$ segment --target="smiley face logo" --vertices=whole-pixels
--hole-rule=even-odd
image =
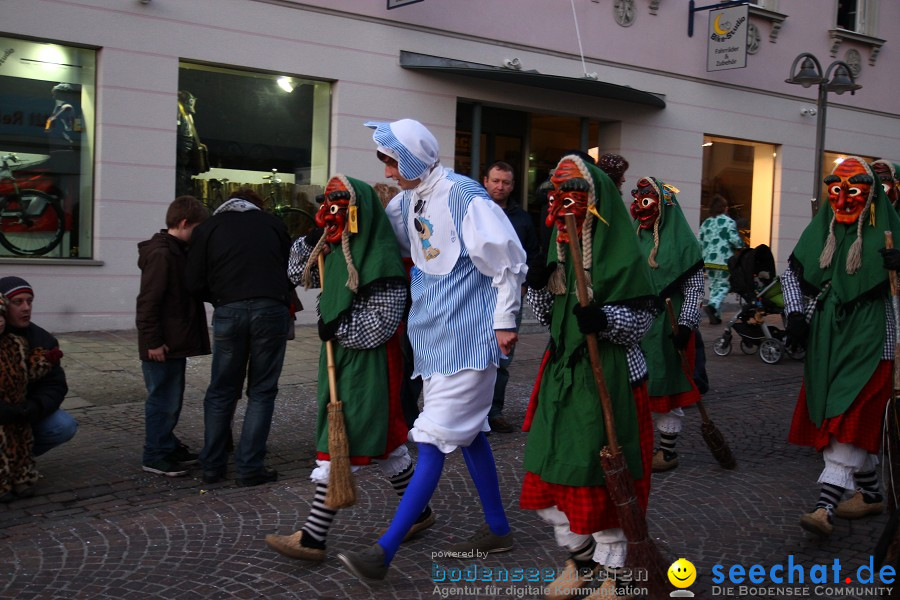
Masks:
[[[683,558],[678,558],[669,568],[667,572],[668,578],[671,584],[677,588],[687,588],[695,582],[697,574],[696,568],[691,562]]]

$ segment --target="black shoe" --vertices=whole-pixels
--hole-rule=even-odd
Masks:
[[[202,480],[204,483],[211,484],[217,483],[226,479],[226,471],[217,471],[209,470],[211,471],[204,470],[202,474]]]
[[[188,470],[167,458],[162,459],[142,464],[142,471],[162,475],[169,477],[179,477],[187,474]]]
[[[241,487],[246,487],[255,486],[267,483],[278,481],[278,474],[276,470],[266,468],[260,473],[248,477],[240,478],[236,480],[237,485]]]
[[[199,454],[192,453],[187,445],[179,442],[178,446],[167,457],[168,460],[177,464],[180,466],[192,466],[199,463]]]
[[[709,321],[711,325],[716,325],[722,323],[722,319],[718,315],[716,309],[709,305],[706,305],[704,308],[709,317]]]
[[[388,568],[384,561],[385,557],[383,548],[377,543],[361,552],[347,552],[337,554],[338,558],[349,571],[361,580],[370,579],[379,580],[383,580],[387,574]]]
[[[516,431],[516,428],[501,416],[497,416],[495,417],[489,417],[488,422],[492,431],[498,433],[511,433]]]

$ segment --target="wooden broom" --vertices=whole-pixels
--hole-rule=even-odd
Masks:
[[[724,469],[735,469],[737,465],[736,460],[729,446],[720,431],[709,417],[701,400],[699,398],[696,404],[701,416],[701,434],[706,444],[713,456]],[[678,335],[678,325],[670,297],[665,299],[666,308],[673,335]],[[693,381],[693,373],[684,349],[679,349],[678,352],[684,374],[688,381]]]
[[[626,567],[646,569],[649,600],[661,600],[669,596],[664,591],[667,587],[667,567],[671,562],[665,560],[649,534],[645,514],[637,499],[633,479],[617,440],[612,402],[603,373],[599,344],[596,333],[583,334],[601,406],[608,444],[601,449],[600,458],[605,477],[605,486],[614,506],[621,527],[627,539]],[[590,305],[587,282],[583,267],[580,243],[576,236],[577,226],[574,215],[567,213],[564,217],[569,237],[569,244],[578,302],[583,307]],[[644,473],[643,477],[650,477],[650,473]]]
[[[329,480],[325,499],[325,503],[329,508],[336,509],[352,506],[356,501],[356,489],[349,456],[349,444],[342,407],[337,395],[337,383],[333,345],[333,340],[325,341],[329,390],[330,398],[327,406],[328,426],[328,449],[330,460]],[[324,254],[318,254],[318,264],[320,285],[324,290]]]

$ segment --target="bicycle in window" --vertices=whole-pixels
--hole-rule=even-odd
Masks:
[[[278,175],[277,169],[272,169],[271,174],[263,177],[269,192],[264,199],[266,207],[270,207],[273,213],[285,221],[292,239],[305,235],[315,226],[315,220],[313,214],[303,208],[291,205],[282,201],[283,181]]]
[[[65,229],[65,217],[59,195],[55,193],[55,187],[45,174],[37,174],[21,180],[22,186],[13,165],[21,162],[15,154],[9,153],[0,157],[0,244],[10,252],[20,256],[40,256],[48,253],[60,245]]]

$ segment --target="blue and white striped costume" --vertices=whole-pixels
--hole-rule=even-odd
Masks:
[[[525,272],[525,253],[508,219],[479,184],[437,164],[423,176],[420,184],[392,200],[387,212],[403,252],[411,256],[415,265],[411,272],[412,306],[408,323],[408,330],[414,353],[414,375],[421,375],[426,382],[425,407],[410,434],[411,439],[435,444],[447,453],[460,445],[466,445],[481,430],[487,431],[486,416],[491,404],[492,392],[440,406],[430,406],[427,381],[437,375],[435,382],[468,371],[480,371],[493,382],[500,353],[494,329],[514,329],[521,301],[520,291]],[[440,389],[430,390],[440,396]]]

